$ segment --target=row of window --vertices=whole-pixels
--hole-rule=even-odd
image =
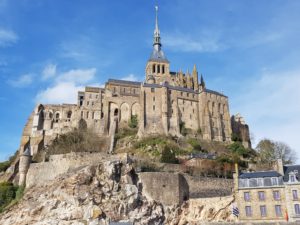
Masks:
[[[138,90],[135,88],[130,89],[123,87],[125,88],[120,88],[120,92],[122,93],[133,94],[138,94]],[[116,93],[117,91],[117,87],[113,87],[113,93]]]
[[[277,217],[281,217],[282,215],[282,209],[281,205],[275,205],[274,209],[275,211],[275,213]],[[261,205],[260,208],[260,213],[261,217],[266,217],[267,215],[267,209],[266,205]],[[247,217],[251,217],[253,215],[252,208],[251,206],[245,206],[245,213]],[[299,208],[299,205],[298,206]]]
[[[275,205],[274,210],[275,208],[275,213],[277,217],[281,217],[283,215],[282,212],[282,206],[280,205]],[[267,215],[267,209],[266,205],[261,205],[260,208],[260,213],[261,217],[266,217]],[[252,207],[250,206],[245,206],[245,213],[247,217],[249,217],[253,216]],[[300,205],[298,204],[294,204],[294,211],[295,215],[300,215]]]
[[[85,118],[88,119],[91,117],[91,119],[95,119],[95,112],[91,112],[91,115],[89,111],[88,110],[85,114]],[[85,112],[81,111],[81,118],[84,118],[84,113]],[[104,114],[102,111],[101,114],[101,120],[104,116]]]
[[[239,187],[259,187],[270,186],[274,186],[283,185],[283,182],[282,177],[275,177],[269,178],[271,177],[267,177],[263,178],[257,178],[243,179],[239,179]]]
[[[165,65],[153,64],[152,67],[152,73],[160,73],[164,74],[165,72]]]
[[[261,201],[265,201],[266,197],[265,199],[265,192],[263,191],[258,191],[258,199]],[[276,190],[274,191],[273,192],[273,199],[275,200],[279,200],[281,199],[280,192]],[[244,192],[244,200],[247,201],[251,201],[251,197],[250,192]],[[298,195],[297,196],[298,198]]]

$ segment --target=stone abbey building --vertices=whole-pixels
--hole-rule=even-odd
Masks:
[[[170,70],[170,63],[163,52],[156,10],[156,16],[153,45],[153,51],[145,66],[145,81],[137,82],[109,79],[104,88],[96,87],[86,87],[84,92],[79,92],[77,104],[47,105],[39,104],[29,118],[23,132],[20,151],[22,153],[26,147],[30,145],[31,155],[35,155],[37,151],[47,145],[58,135],[69,131],[80,126],[85,126],[95,131],[100,136],[112,136],[121,126],[127,126],[133,115],[138,117],[138,137],[155,134],[181,136],[181,130],[183,126],[196,134],[201,134],[203,140],[230,142],[233,128],[235,132],[241,134],[243,142],[248,148],[250,144],[248,127],[240,116],[236,118],[230,118],[228,97],[218,92],[208,89],[205,84],[203,77],[199,78],[198,72],[195,65],[191,73],[174,72]]]

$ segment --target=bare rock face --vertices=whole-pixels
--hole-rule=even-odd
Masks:
[[[130,221],[137,225],[142,224],[200,224],[200,220],[225,221],[230,221],[230,210],[229,206],[232,199],[227,199],[222,206],[219,199],[217,208],[210,203],[193,200],[183,203],[182,207],[176,206],[165,206],[159,202],[147,199],[141,193],[138,177],[133,168],[130,164],[124,164],[120,161],[117,160],[113,161],[107,161],[96,166],[88,166],[68,173],[51,182],[47,183],[42,186],[34,186],[27,190],[23,198],[19,203],[0,215],[0,225],[25,225],[29,224],[44,225],[104,225],[109,224],[110,221]]]

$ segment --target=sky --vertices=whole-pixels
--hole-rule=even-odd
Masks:
[[[75,0],[71,1],[53,0],[0,0],[0,161],[6,159],[18,149],[23,128],[30,114],[37,103],[76,103],[77,91],[82,90],[86,85],[101,86],[110,78],[143,81],[145,66],[152,50],[152,41],[155,18],[155,5],[159,6],[159,25],[161,32],[162,47],[173,71],[191,71],[195,64],[204,77],[207,88],[221,92],[228,96],[231,114],[241,113],[250,127],[254,147],[263,137],[287,143],[300,156],[300,63],[300,0],[251,0],[246,1],[234,0],[146,0]]]

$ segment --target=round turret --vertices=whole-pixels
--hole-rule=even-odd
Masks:
[[[24,186],[26,182],[26,176],[31,162],[31,158],[30,147],[27,147],[25,151],[21,154],[19,162],[19,172],[20,176],[19,181],[19,186]]]

